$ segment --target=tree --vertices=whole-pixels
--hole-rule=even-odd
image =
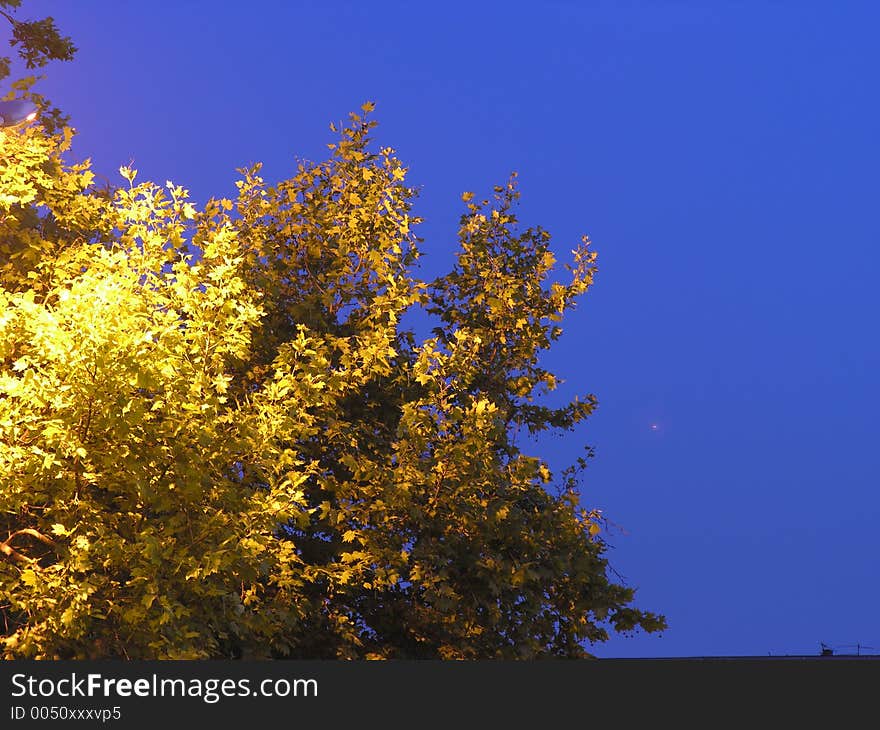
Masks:
[[[432,282],[418,280],[413,190],[394,151],[371,143],[371,103],[337,133],[327,161],[301,164],[293,177],[268,186],[257,167],[242,170],[237,200],[213,199],[198,211],[182,186],[136,183],[136,170],[120,169],[127,183],[112,191],[95,189],[88,164],[65,164],[72,131],[36,125],[4,136],[0,180],[0,523],[0,632],[5,657],[213,658],[235,656],[317,658],[521,658],[588,655],[587,647],[614,632],[662,630],[664,618],[632,607],[633,590],[610,580],[599,512],[581,508],[577,486],[584,459],[554,478],[544,461],[517,448],[515,433],[575,428],[596,405],[591,396],[554,409],[539,402],[559,381],[540,365],[540,355],[562,334],[558,322],[590,285],[596,264],[586,239],[576,248],[566,284],[550,280],[555,262],[545,230],[517,226],[515,178],[482,203],[465,193],[457,261],[451,273]],[[421,307],[437,322],[432,337],[420,339],[400,321],[412,307]],[[63,58],[62,47],[29,39],[20,42]],[[53,23],[34,26],[57,36]]]

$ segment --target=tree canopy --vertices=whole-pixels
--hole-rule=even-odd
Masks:
[[[240,171],[237,200],[215,199],[198,208],[181,185],[138,182],[136,170],[121,167],[122,183],[113,189],[95,187],[89,163],[66,163],[73,132],[43,99],[44,122],[0,134],[0,539],[0,647],[6,658],[490,658],[581,657],[613,631],[662,630],[665,618],[633,607],[634,591],[610,578],[600,512],[582,507],[577,489],[584,460],[554,476],[545,460],[520,450],[516,434],[574,429],[596,406],[592,395],[552,408],[540,399],[561,381],[541,366],[541,356],[562,333],[559,322],[591,284],[596,258],[584,237],[559,283],[548,232],[517,223],[515,176],[484,201],[464,193],[455,266],[433,282],[418,278],[415,194],[393,149],[375,145],[369,102],[338,130],[326,161],[300,163],[291,178],[269,185],[257,165]],[[0,14],[10,20],[21,59],[31,68],[70,58],[75,50],[48,19],[25,24],[13,16],[20,0],[0,0]],[[401,322],[412,308],[421,308],[437,327],[422,338]],[[33,79],[13,86],[28,95]]]

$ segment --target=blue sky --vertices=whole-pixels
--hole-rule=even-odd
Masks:
[[[76,157],[92,157],[96,170],[118,183],[117,168],[132,161],[143,177],[185,185],[197,201],[234,193],[235,168],[261,160],[268,181],[291,175],[295,157],[321,159],[332,136],[327,127],[368,99],[377,102],[378,142],[396,148],[421,192],[424,277],[440,273],[451,264],[462,190],[484,195],[516,169],[522,187],[521,221],[547,227],[562,259],[586,232],[600,255],[598,280],[569,319],[561,343],[546,361],[566,381],[560,395],[593,392],[601,405],[579,432],[537,446],[557,468],[578,457],[585,442],[597,450],[584,482],[584,504],[602,509],[619,529],[609,535],[611,564],[637,591],[637,605],[667,614],[670,629],[661,636],[617,638],[592,649],[600,657],[638,657],[818,653],[819,643],[880,647],[877,518],[880,502],[877,486],[880,340],[877,330],[880,221],[877,211],[880,113],[876,90],[879,9],[869,2],[724,1],[403,3],[162,1],[149,4],[108,0],[30,0],[25,15],[51,15],[81,49],[74,63],[50,66],[40,88],[73,117]]]

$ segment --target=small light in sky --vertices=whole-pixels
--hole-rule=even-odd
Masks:
[[[659,429],[659,425],[656,423],[651,423],[650,425],[650,429],[653,431],[657,431]]]
[[[32,121],[36,118],[37,114],[36,112],[32,112],[26,116],[25,119],[28,122]]]

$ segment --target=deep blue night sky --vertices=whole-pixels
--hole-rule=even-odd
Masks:
[[[327,128],[369,99],[377,102],[377,142],[394,147],[422,190],[416,213],[425,217],[422,276],[440,274],[452,261],[462,190],[486,195],[516,169],[522,188],[521,221],[546,227],[562,260],[585,232],[600,255],[597,282],[568,319],[563,340],[546,361],[565,381],[560,395],[593,392],[601,405],[581,431],[539,445],[554,467],[564,467],[588,443],[597,450],[584,482],[584,503],[601,509],[621,529],[609,535],[611,564],[637,591],[637,605],[666,614],[671,628],[661,636],[618,637],[592,650],[602,657],[816,654],[820,643],[880,647],[878,564],[880,344],[877,332],[880,219],[877,215],[880,112],[877,92],[879,7],[869,2],[682,1],[417,3],[367,2],[30,0],[22,16],[52,16],[81,49],[74,63],[51,65],[39,89],[70,114],[79,133],[73,151],[117,184],[119,166],[133,160],[140,179],[171,180],[188,188],[196,201],[235,194],[236,167],[262,160],[269,182],[292,174],[295,157],[322,159],[333,134]]]

